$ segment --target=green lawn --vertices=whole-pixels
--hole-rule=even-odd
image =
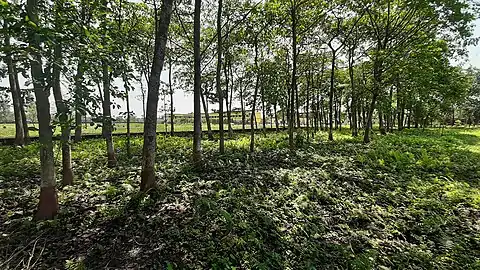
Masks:
[[[203,141],[204,165],[196,170],[190,165],[192,139],[158,136],[157,170],[159,190],[146,195],[138,193],[142,143],[141,138],[133,138],[133,158],[126,157],[124,137],[115,137],[119,166],[115,169],[106,168],[104,140],[89,140],[73,145],[73,164],[76,177],[75,186],[59,188],[60,214],[56,220],[38,223],[31,222],[38,196],[39,157],[37,143],[23,148],[0,146],[0,269],[35,263],[34,269],[307,269],[480,269],[480,129],[447,129],[442,132],[438,130],[411,130],[383,136],[374,133],[373,142],[367,145],[361,144],[361,138],[352,139],[347,133],[335,133],[335,142],[328,142],[326,133],[318,133],[313,141],[298,137],[295,153],[287,149],[288,141],[286,134],[258,135],[255,154],[248,153],[248,136],[239,136],[226,142],[226,153],[220,156],[216,141]],[[57,154],[57,165],[62,164]]]

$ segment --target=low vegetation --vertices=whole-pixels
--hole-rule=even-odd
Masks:
[[[227,141],[225,154],[220,155],[215,141],[203,141],[203,157],[207,162],[200,168],[191,167],[191,138],[159,137],[157,141],[157,175],[159,190],[139,194],[142,140],[138,138],[132,138],[132,157],[128,158],[124,148],[125,138],[115,138],[118,169],[107,168],[103,140],[88,140],[72,146],[73,169],[76,177],[74,186],[59,187],[60,214],[52,221],[32,222],[39,191],[39,174],[38,143],[23,147],[0,147],[0,232],[0,268],[5,269],[141,269],[164,268],[171,269],[472,269],[480,269],[480,129],[458,129],[430,130],[426,129],[398,132],[384,136],[377,135],[370,145],[345,133],[335,133],[337,141],[329,142],[326,133],[317,133],[314,140],[307,140],[305,133],[296,137],[296,151],[288,150],[288,134],[267,134],[256,139],[256,153],[249,153],[249,138],[239,135]],[[60,171],[61,163],[58,155],[55,168]]]

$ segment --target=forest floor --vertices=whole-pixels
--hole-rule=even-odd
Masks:
[[[103,140],[91,140],[73,145],[74,172],[77,178],[73,186],[59,187],[60,214],[55,220],[37,223],[31,221],[37,203],[39,190],[39,161],[37,143],[26,147],[0,147],[0,269],[283,269],[480,269],[480,129],[448,129],[442,132],[438,130],[408,130],[384,136],[375,135],[372,144],[361,144],[361,138],[352,139],[347,133],[335,133],[335,142],[327,142],[325,133],[319,133],[312,142],[298,137],[296,152],[289,151],[287,134],[258,135],[255,154],[248,153],[249,137],[240,136],[226,142],[226,154],[220,156],[216,142],[203,142],[205,165],[199,170],[190,165],[191,139],[158,137],[157,163],[159,190],[148,194],[138,194],[141,163],[141,138],[133,139],[133,157],[128,158],[124,150],[125,138],[115,138],[119,167],[111,170],[106,166]],[[61,164],[57,155],[57,166]]]

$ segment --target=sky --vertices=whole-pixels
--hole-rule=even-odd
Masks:
[[[190,90],[188,94],[182,89],[176,88],[174,95],[174,103],[175,113],[191,113],[193,110],[193,96]],[[140,84],[136,83],[134,86],[135,90],[130,92],[130,106],[136,117],[143,118],[143,111],[141,97]],[[466,67],[472,66],[475,67],[480,68],[480,46],[471,46],[468,48],[469,54],[468,58],[457,63],[464,65],[462,66]],[[113,116],[118,116],[120,112],[125,112],[126,108],[125,101],[118,99],[113,99],[116,104],[120,105],[120,109],[113,109],[112,112]],[[475,21],[474,33],[474,37],[480,37],[480,19]],[[4,78],[0,80],[0,85],[3,86],[8,87],[8,78]],[[120,90],[123,89],[123,83],[119,80],[115,80],[114,83]],[[55,111],[55,107],[53,97],[53,93],[50,97],[52,114]],[[162,81],[167,82],[168,80],[167,71],[163,72],[161,77]],[[24,85],[25,79],[21,76],[19,77],[21,85]],[[217,105],[209,105],[209,110],[218,108]],[[159,111],[163,106],[163,102],[159,101]],[[146,82],[143,82],[145,89],[146,87]],[[234,103],[234,107],[239,105]]]

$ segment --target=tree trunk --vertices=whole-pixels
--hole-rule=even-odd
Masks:
[[[126,80],[125,81],[126,100],[127,118],[127,140],[126,145],[127,155],[130,159],[131,155],[131,120],[129,96],[129,87]]]
[[[296,122],[297,129],[300,129],[301,127],[300,107],[299,98],[299,92],[297,84],[295,87],[295,100],[294,104],[297,106],[295,106]]]
[[[329,130],[328,139],[333,142],[333,131],[332,133],[333,127],[333,112],[334,92],[334,81],[335,69],[336,51],[332,49],[331,71],[330,81],[329,102]]]
[[[25,110],[25,99],[24,95],[21,91],[21,90],[18,77],[18,72],[14,65],[15,75],[15,81],[16,87],[19,91],[20,95],[20,110],[22,118],[22,122],[24,134],[24,141],[25,145],[30,143],[30,139],[27,118]]]
[[[256,108],[257,98],[259,87],[259,80],[258,59],[258,36],[259,32],[255,37],[255,45],[254,43],[255,51],[255,71],[257,72],[256,77],[255,89],[254,94],[252,107],[250,125],[251,123],[250,137],[251,135],[250,142],[250,152],[253,153],[254,151],[255,141],[255,137],[254,121],[256,124]]]
[[[277,103],[275,103],[274,105],[274,109],[275,125],[276,130],[278,133],[279,128],[279,124],[277,110]]]
[[[231,138],[233,134],[232,133],[231,118],[231,114],[229,106],[230,105],[229,100],[229,87],[231,87],[230,82],[230,80],[228,70],[228,60],[226,60],[223,66],[224,67],[225,83],[225,102],[227,113],[227,124],[229,135],[230,139]]]
[[[386,134],[384,124],[384,115],[381,109],[378,109],[379,125],[379,129],[382,135],[385,135]]]
[[[325,111],[324,100],[322,96],[321,107],[322,105],[322,113],[324,120],[323,118],[324,122],[323,120],[324,127],[324,131],[327,131],[328,129],[328,116],[326,112]]]
[[[310,120],[309,116],[310,98],[310,70],[307,75],[306,95],[306,123],[307,135],[307,139],[309,139],[310,131],[310,125],[309,120]]]
[[[317,96],[314,89],[313,96],[314,100],[311,102],[313,103],[312,106],[314,111],[312,112],[313,114],[313,126],[314,130],[313,134],[316,134],[314,133],[318,132],[318,105]]]
[[[226,60],[224,66],[223,64],[223,69],[225,73],[225,105],[227,109],[228,135],[231,138],[233,136],[232,123],[232,114],[230,110],[231,104],[229,98],[229,87],[232,88],[234,87],[230,84],[230,77],[228,73],[229,60]],[[233,85],[233,80],[232,83]]]
[[[15,123],[15,145],[25,145],[24,134],[24,127],[22,118],[21,107],[21,103],[20,98],[21,100],[20,90],[17,86],[15,79],[16,73],[15,75],[15,70],[13,61],[10,52],[10,37],[7,35],[5,38],[5,48],[8,50],[5,57],[5,61],[7,65],[8,74],[10,90],[12,95],[13,107]],[[5,24],[5,29],[7,26]]]
[[[350,109],[351,117],[351,129],[353,138],[358,136],[357,115],[357,101],[355,85],[354,78],[354,54],[355,44],[353,47],[349,49],[348,60],[349,64],[348,69],[350,81],[351,89],[351,99],[352,97]]]
[[[265,104],[264,87],[262,83],[260,85],[261,98],[262,108],[262,124],[263,132],[265,135],[266,131],[266,111]],[[263,69],[261,67],[261,75],[263,73]]]
[[[346,108],[346,112],[348,120],[349,125],[350,127],[350,131],[352,128],[352,122],[351,107],[351,102],[349,106],[349,104],[348,100],[345,104]]]
[[[380,92],[381,82],[381,75],[382,77],[381,70],[382,63],[380,60],[376,59],[374,60],[373,75],[374,84],[373,88],[372,99],[369,110],[368,115],[367,123],[365,129],[364,139],[364,143],[369,143],[370,141],[370,134],[372,127],[373,129],[372,124],[373,114],[375,109],[376,101]]]
[[[229,106],[227,106],[229,122],[229,136],[232,137],[233,135],[233,130],[232,123],[234,123],[234,121],[232,119],[231,115],[233,103],[234,87],[234,78],[233,74],[232,65],[231,61],[229,61],[229,70],[231,78],[230,80],[231,84],[229,98]]]
[[[342,128],[342,91],[341,88],[338,94],[339,98],[338,96],[338,117],[339,129],[341,132]]]
[[[205,96],[202,91],[201,95],[201,99],[205,116],[207,125],[208,134],[208,138],[209,140],[213,140],[214,139],[212,131],[211,123],[209,114],[208,109],[207,103],[204,96]]]
[[[388,113],[386,121],[386,131],[388,132],[392,130],[393,130],[393,110],[392,106],[393,98],[393,87],[390,87],[389,92],[389,98],[388,103],[389,101],[388,108]]]
[[[202,157],[201,138],[202,133],[201,120],[201,107],[200,103],[201,87],[201,59],[200,36],[200,26],[201,0],[195,0],[194,25],[194,127],[193,150],[193,160],[196,166],[200,165]],[[219,32],[218,38],[221,39],[221,33]],[[221,132],[223,129],[222,125],[220,128]],[[221,124],[223,125],[223,118]],[[221,143],[221,149],[222,147],[222,141]],[[221,116],[223,117],[223,112]]]
[[[317,110],[318,110],[318,120],[317,118],[319,130],[322,131],[324,130],[323,125],[323,98],[321,98],[319,102]]]
[[[114,149],[113,138],[112,134],[113,128],[111,113],[110,85],[110,79],[109,68],[106,60],[102,60],[102,70],[103,92],[103,120],[102,133],[105,140],[106,140],[107,152],[108,167],[116,167],[116,159]]]
[[[245,109],[243,97],[243,89],[244,88],[240,87],[240,102],[241,106],[242,120],[242,131],[245,131],[246,121]]]
[[[397,89],[397,105],[399,109],[398,122],[398,130],[401,131],[404,129],[405,108],[405,103],[404,105],[403,98],[398,94],[400,94],[399,89]],[[400,97],[399,99],[398,97],[399,95]]]
[[[69,185],[73,184],[73,174],[71,162],[70,132],[70,125],[68,122],[68,116],[69,112],[67,107],[65,103],[62,98],[61,85],[60,79],[63,60],[62,59],[62,49],[60,44],[58,40],[54,48],[53,82],[53,92],[57,109],[57,113],[61,128],[61,138],[62,160],[62,185]]]
[[[367,122],[365,128],[364,139],[364,143],[369,143],[370,141],[370,134],[372,127],[372,123],[373,115],[375,107],[376,99],[377,99],[377,95],[378,94],[374,93],[372,99],[367,118],[368,116]]]
[[[82,133],[82,112],[80,108],[81,106],[80,102],[81,103],[83,99],[83,91],[82,84],[84,71],[83,64],[83,59],[80,59],[77,68],[77,72],[75,78],[75,133],[74,140],[75,142],[79,142],[81,141]]]
[[[294,0],[293,5],[291,10],[292,24],[292,61],[291,92],[290,103],[289,136],[289,146],[291,150],[295,150],[294,139],[294,128],[295,102],[295,95],[297,91],[297,79],[296,75],[297,69],[297,35],[296,30],[297,32],[296,25],[297,24],[296,5],[295,0]],[[297,125],[299,125],[299,120],[298,109],[297,111]],[[298,94],[297,96],[297,102],[298,100]],[[296,107],[298,108],[298,103]]]
[[[45,87],[44,74],[42,66],[42,58],[39,53],[41,45],[41,38],[38,33],[34,33],[30,38],[29,42],[31,47],[34,48],[30,62],[31,69],[31,73],[36,100],[36,106],[39,128],[40,157],[41,171],[41,182],[40,197],[36,214],[34,219],[41,220],[52,219],[58,212],[58,202],[56,189],[53,144],[52,137],[52,128],[50,124],[51,119],[50,114],[49,91]],[[27,0],[27,13],[29,18],[34,24],[39,25],[38,12],[38,0]]]
[[[363,103],[362,101],[362,125],[364,129],[366,129],[367,123],[367,113],[366,108],[367,104],[367,100],[365,99]]]
[[[146,93],[144,89],[143,82],[142,78],[143,72],[140,72],[140,80],[139,78],[140,87],[142,102],[143,122],[144,121],[145,123],[146,115]]]
[[[225,151],[224,146],[224,127],[223,104],[223,93],[221,87],[221,79],[222,57],[222,30],[221,32],[222,24],[222,14],[223,0],[218,0],[217,21],[216,25],[217,29],[217,54],[216,77],[216,89],[218,97],[219,103],[219,134],[220,138],[219,145],[219,150],[222,155]]]
[[[334,92],[334,104],[333,102],[334,106],[333,110],[334,112],[334,130],[338,130],[338,102],[337,93]]]
[[[168,31],[171,17],[173,0],[164,0],[162,4],[158,27],[155,34],[155,47],[152,67],[148,83],[147,105],[146,114],[144,125],[144,141],[142,153],[142,168],[140,190],[146,191],[156,186],[155,171],[156,139],[157,117],[159,95],[160,79],[164,63]]]
[[[172,60],[170,57],[169,66],[169,82],[170,106],[170,124],[171,128],[170,133],[171,136],[174,136],[174,105],[173,96],[174,90],[173,92],[172,77]]]

